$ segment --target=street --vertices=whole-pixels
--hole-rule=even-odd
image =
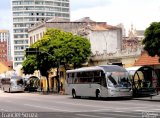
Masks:
[[[97,100],[93,98],[89,98],[75,99],[68,95],[63,95],[55,94],[45,95],[38,93],[5,93],[1,91],[0,92],[0,111],[1,113],[0,118],[3,117],[7,117],[6,113],[22,113],[20,114],[25,113],[32,113],[32,115],[37,114],[36,118],[37,117],[44,118],[51,118],[49,117],[56,118],[140,118],[144,117],[148,118],[150,117],[159,118],[160,116],[160,96],[153,97],[153,99],[147,98],[141,99],[143,98],[131,99],[124,99],[120,98],[116,99],[103,99]]]

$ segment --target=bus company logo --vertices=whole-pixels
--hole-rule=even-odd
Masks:
[[[142,112],[142,118],[160,118],[160,114],[155,112]]]

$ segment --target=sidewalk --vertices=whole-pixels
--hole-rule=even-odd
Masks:
[[[145,97],[133,98],[135,100],[150,101],[156,102],[160,102],[160,94],[156,96]]]
[[[37,94],[42,95],[57,95],[55,94],[60,95],[65,95],[65,92],[63,91],[58,92],[60,93],[51,91],[50,92],[44,91],[39,91],[31,92],[25,91],[25,93]]]

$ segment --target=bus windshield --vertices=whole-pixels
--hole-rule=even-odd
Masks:
[[[108,86],[111,87],[115,87],[130,88],[131,87],[131,83],[128,77],[129,77],[127,72],[110,72],[107,74],[108,80]]]

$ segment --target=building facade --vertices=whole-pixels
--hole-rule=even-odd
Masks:
[[[13,42],[14,46],[13,48],[14,52],[13,63],[13,67],[16,67],[17,65],[21,65],[24,59],[24,50],[29,46],[28,28],[29,27],[33,26],[34,24],[38,22],[42,22],[50,19],[54,17],[64,18],[65,19],[70,20],[70,9],[69,0],[12,0],[12,4],[13,20]]]
[[[40,40],[48,28],[55,28],[63,30],[67,32],[70,32],[76,35],[78,35],[86,37],[90,41],[91,45],[91,50],[93,55],[95,54],[110,53],[114,53],[118,50],[121,50],[122,46],[122,32],[121,28],[109,25],[105,22],[96,22],[91,20],[87,17],[86,17],[79,20],[70,22],[62,19],[53,19],[52,21],[48,21],[43,23],[37,24],[38,25],[30,28],[29,29],[29,39],[30,37],[29,43],[30,45],[37,41],[38,40]],[[110,48],[111,47],[113,48]]]
[[[0,30],[0,73],[3,73],[11,69],[12,69],[11,54],[11,48],[10,35],[9,30]]]
[[[0,62],[6,62],[11,59],[11,46],[10,43],[11,45],[10,40],[10,35],[9,30],[0,30]]]

